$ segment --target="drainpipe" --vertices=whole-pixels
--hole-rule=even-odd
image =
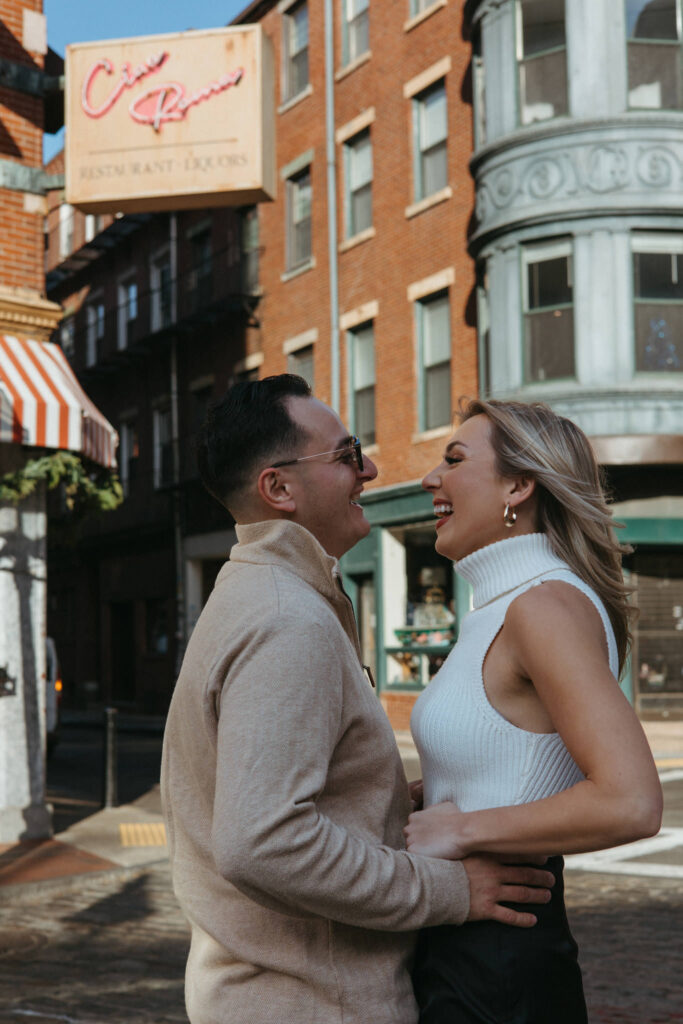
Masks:
[[[338,248],[337,209],[336,192],[336,160],[334,102],[334,15],[332,0],[325,0],[325,98],[326,120],[326,156],[328,219],[329,276],[331,330],[330,334],[331,356],[331,406],[335,411],[340,412],[340,356],[339,323]]]
[[[178,400],[177,335],[175,329],[170,336],[170,400],[172,444],[172,499],[175,575],[175,648],[176,652],[175,675],[178,676],[184,654],[186,641],[185,620],[185,594],[181,523],[180,458]],[[174,326],[177,322],[177,216],[174,211],[169,218],[169,255],[171,282],[171,321]]]

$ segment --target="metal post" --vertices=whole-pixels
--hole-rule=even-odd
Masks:
[[[104,751],[104,808],[116,807],[118,803],[117,788],[117,776],[118,772],[117,757],[117,737],[116,724],[117,708],[107,707],[104,711],[105,746]]]

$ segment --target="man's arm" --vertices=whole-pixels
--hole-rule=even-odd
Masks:
[[[532,875],[529,868],[506,869],[478,858],[466,871],[461,864],[421,857],[370,842],[321,814],[316,801],[323,790],[339,736],[343,695],[339,645],[322,628],[307,624],[303,639],[300,622],[282,612],[255,636],[234,666],[221,700],[217,755],[218,761],[212,844],[216,863],[223,876],[257,903],[288,905],[294,912],[313,913],[349,924],[381,930],[410,930],[426,925],[463,922],[469,913],[469,874],[471,880],[473,913],[480,917],[515,913],[494,905],[497,899],[524,901],[538,892],[526,888],[527,882],[547,882],[548,874]],[[508,888],[518,873],[522,890]]]

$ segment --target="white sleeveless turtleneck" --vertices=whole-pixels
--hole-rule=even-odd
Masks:
[[[464,811],[526,803],[549,796],[573,785],[583,777],[558,733],[542,734],[526,731],[507,721],[488,701],[483,682],[482,670],[486,653],[501,628],[510,603],[527,589],[549,580],[559,580],[575,586],[591,599],[601,616],[607,638],[610,669],[618,676],[618,656],[615,638],[607,613],[599,597],[554,553],[546,536],[539,533],[506,539],[483,548],[454,564],[456,571],[473,586],[473,610],[463,618],[457,642],[445,662],[416,703],[411,720],[411,728],[420,757],[424,782],[425,806],[451,799]]]

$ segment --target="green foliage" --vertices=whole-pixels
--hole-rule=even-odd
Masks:
[[[117,475],[112,471],[91,463],[86,466],[80,456],[68,451],[58,451],[51,454],[28,460],[22,469],[0,476],[0,500],[17,503],[34,492],[39,483],[44,481],[49,489],[54,489],[61,484],[66,504],[69,509],[82,515],[90,512],[115,510],[123,500],[123,491]]]

